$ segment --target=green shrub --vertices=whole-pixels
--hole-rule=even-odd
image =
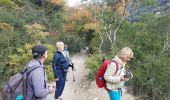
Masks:
[[[87,68],[91,69],[89,70],[89,74],[88,77],[92,79],[96,78],[95,77],[95,75],[100,66],[100,64],[101,64],[103,59],[107,59],[108,58],[106,54],[105,56],[105,53],[102,53],[98,48],[94,48],[93,56],[92,54],[90,54],[88,60],[87,58],[86,64]]]
[[[0,0],[0,3],[6,5],[11,5],[12,3],[12,1],[10,0]]]

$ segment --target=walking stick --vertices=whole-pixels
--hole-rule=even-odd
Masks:
[[[76,82],[75,78],[74,71],[76,71],[73,63],[72,62],[70,67],[72,68],[73,81],[73,85],[74,91],[73,89],[74,96],[74,100],[76,100],[76,94],[77,88],[76,90],[76,85],[75,80]]]
[[[73,63],[72,64],[72,70],[73,78],[73,82],[75,82],[75,78],[74,71],[76,71]]]

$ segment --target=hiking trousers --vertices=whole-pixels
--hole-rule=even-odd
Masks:
[[[55,96],[56,99],[61,96],[65,86],[66,78],[67,72],[62,71],[62,73],[61,71],[59,75],[59,79],[60,80],[56,81],[56,85]]]
[[[110,97],[110,100],[121,100],[121,91],[117,89],[118,90],[108,90],[108,93]]]

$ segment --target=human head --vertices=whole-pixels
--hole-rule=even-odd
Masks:
[[[47,47],[41,44],[37,44],[39,45],[34,45],[36,46],[32,47],[32,55],[34,59],[37,59],[42,58],[47,59]]]
[[[61,41],[60,41],[56,43],[56,46],[57,50],[62,51],[64,50],[64,43]]]
[[[128,47],[125,47],[118,52],[118,56],[122,61],[122,62],[126,63],[128,61],[132,58],[133,58],[133,54],[132,50]]]

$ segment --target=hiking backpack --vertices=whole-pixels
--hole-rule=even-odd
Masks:
[[[96,83],[99,88],[105,88],[106,90],[106,82],[104,78],[104,75],[107,68],[107,65],[111,63],[112,62],[116,64],[116,70],[114,74],[116,74],[118,70],[118,62],[114,60],[104,60],[101,64],[99,70],[97,71],[96,78]]]
[[[41,66],[34,66],[30,68],[25,68],[23,71],[12,76],[11,76],[9,80],[4,87],[2,92],[2,96],[3,100],[26,100],[27,83],[27,77],[30,72],[39,67]]]

